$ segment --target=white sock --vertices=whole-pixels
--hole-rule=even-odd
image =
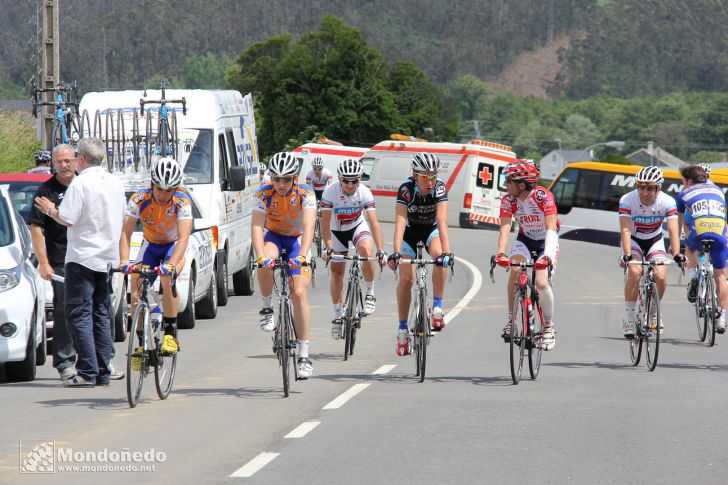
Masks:
[[[626,317],[628,321],[634,321],[634,314],[636,305],[636,301],[625,301],[625,307]]]
[[[308,357],[309,349],[309,340],[298,340],[297,343],[297,352],[299,357],[303,357],[307,358]]]
[[[271,308],[272,306],[272,294],[268,296],[262,296],[263,306],[263,308]]]
[[[374,281],[370,281],[372,282],[365,282],[366,286],[366,294],[369,295],[374,296],[374,285],[375,285]]]
[[[336,304],[333,304],[334,318],[336,319],[340,319],[342,315],[342,304],[340,303]]]

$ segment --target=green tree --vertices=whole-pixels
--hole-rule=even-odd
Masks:
[[[455,103],[463,120],[469,120],[478,119],[485,112],[486,99],[492,92],[492,88],[478,77],[471,75],[464,75],[456,78],[450,85],[448,89],[448,93],[450,97]]]
[[[722,152],[720,152],[702,150],[693,154],[688,158],[688,162],[695,164],[700,163],[712,163],[721,162],[725,161],[725,154]]]
[[[226,70],[232,62],[232,58],[224,53],[218,56],[208,52],[203,55],[192,55],[186,59],[182,72],[182,80],[185,88],[196,89],[221,89],[226,87],[226,80],[225,78]]]

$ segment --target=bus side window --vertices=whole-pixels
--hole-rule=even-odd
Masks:
[[[603,173],[592,171],[582,171],[579,177],[577,189],[573,201],[573,206],[588,209],[601,209],[602,204],[601,197],[601,189]]]
[[[578,172],[574,169],[567,170],[555,181],[550,190],[554,195],[557,206],[558,213],[563,214],[569,213],[574,204],[573,200],[576,184],[576,180]]]

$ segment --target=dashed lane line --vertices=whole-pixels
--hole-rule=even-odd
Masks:
[[[396,367],[396,364],[385,364],[387,365],[383,365],[372,373],[372,375],[383,375],[388,373]]]
[[[284,438],[303,438],[307,434],[318,426],[322,421],[308,421],[304,422],[286,435]]]
[[[358,394],[371,385],[369,382],[365,384],[356,384],[343,393],[333,400],[324,406],[322,409],[326,410],[333,409],[337,409],[341,407],[353,397]]]
[[[242,467],[229,476],[232,478],[248,478],[252,476],[280,455],[280,453],[266,452],[262,452]]]

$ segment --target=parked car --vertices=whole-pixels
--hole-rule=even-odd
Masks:
[[[196,318],[211,319],[217,315],[218,301],[218,290],[216,282],[216,268],[213,263],[216,250],[214,238],[209,222],[200,215],[199,204],[194,195],[190,194],[194,221],[193,232],[189,240],[185,256],[185,265],[177,280],[177,289],[180,304],[177,324],[179,329],[190,329],[195,327]],[[116,332],[117,340],[120,333],[124,333],[130,318],[128,311],[130,299],[129,277],[127,276],[119,286],[128,296],[115,312]],[[131,240],[130,259],[135,259],[142,244],[143,237],[141,221],[137,221],[137,226]],[[140,185],[137,179],[135,189],[130,189],[130,181],[125,181],[122,175],[122,180],[126,185],[126,196],[127,200],[141,187],[149,187],[148,183]],[[159,292],[159,279],[154,282],[154,288]]]
[[[44,365],[46,358],[46,329],[44,323],[45,285],[32,261],[30,231],[11,201],[11,196],[6,187],[0,186],[0,363],[5,365],[6,376],[9,380],[22,381],[30,381],[35,379],[37,365]]]

